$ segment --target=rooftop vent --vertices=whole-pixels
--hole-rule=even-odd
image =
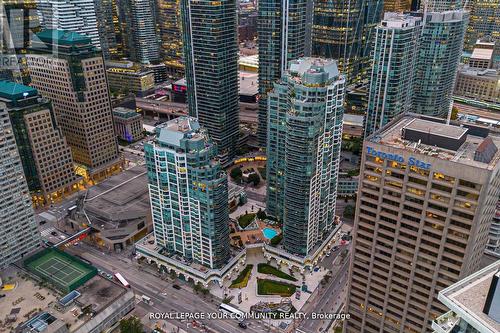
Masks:
[[[497,153],[498,149],[491,138],[492,137],[486,137],[478,146],[475,152],[474,159],[476,161],[484,163],[490,163],[490,162],[495,155]]]

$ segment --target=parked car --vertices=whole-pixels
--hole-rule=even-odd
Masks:
[[[57,236],[58,235],[56,231],[52,231],[50,234],[53,236]]]
[[[172,287],[177,290],[180,290],[182,288],[178,285],[176,284],[175,283]]]
[[[241,322],[237,325],[241,328],[246,329],[247,328],[247,324],[243,323],[245,322]]]

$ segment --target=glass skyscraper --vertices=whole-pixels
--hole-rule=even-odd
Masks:
[[[36,249],[40,246],[40,234],[34,216],[34,212],[32,207],[27,184],[23,172],[23,168],[16,145],[15,139],[8,112],[4,103],[0,101],[0,150],[0,195],[1,199],[0,204],[0,269],[20,259],[25,255]]]
[[[160,36],[162,60],[170,63],[174,66],[182,67],[183,48],[182,39],[181,23],[180,4],[180,0],[157,0],[158,14],[158,20]]]
[[[312,55],[325,58],[332,58],[338,60],[341,72],[345,74],[348,84],[359,82],[368,75],[370,64],[370,55],[375,26],[380,22],[383,9],[383,0],[363,0],[341,1],[319,0],[315,2],[314,9],[312,35]]]
[[[405,14],[395,13],[386,13],[381,23],[376,27],[373,54],[373,60],[369,91],[368,107],[365,124],[365,135],[369,135],[386,124],[398,114],[409,112],[412,107],[412,103],[415,67],[417,56],[418,43],[421,31],[421,18]]]
[[[208,1],[181,0],[181,10],[185,66],[187,85],[187,95],[190,115],[197,118],[202,126],[207,129],[211,137],[218,146],[218,152],[223,164],[229,163],[234,156],[239,136],[238,50],[237,31],[237,19],[236,0]]]
[[[454,10],[456,11],[434,12],[428,12],[423,19],[423,29],[418,52],[417,68],[415,80],[414,105],[414,112],[420,114],[446,118],[450,110],[455,80],[462,51],[465,31],[469,17],[469,12],[462,10]]]
[[[469,2],[468,8],[471,10],[470,20],[466,35],[466,39],[464,47],[467,51],[472,51],[477,40],[482,39],[488,36],[492,37],[496,41],[498,49],[500,42],[500,0],[473,0]]]
[[[263,0],[259,2],[258,13],[258,38],[259,60],[259,89],[258,138],[260,147],[265,147],[267,134],[267,94],[272,90],[274,82],[281,78],[290,60],[297,59],[305,55],[306,14],[307,0]]]
[[[180,117],[158,127],[155,142],[145,143],[145,154],[149,183],[149,188],[155,239],[156,243],[163,248],[167,255],[179,255],[186,259],[210,268],[220,268],[228,262],[230,253],[229,234],[228,184],[226,175],[216,157],[216,149],[205,129],[201,128],[197,120],[189,117]]]
[[[302,256],[310,254],[329,234],[333,230],[334,222],[337,185],[343,118],[343,106],[345,79],[339,72],[335,61],[312,58],[302,58],[291,62],[288,69],[269,95],[268,103],[269,123],[267,150],[267,213],[283,221],[284,249],[288,252]]]

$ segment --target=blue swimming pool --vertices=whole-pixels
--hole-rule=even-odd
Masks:
[[[265,238],[270,239],[271,239],[277,235],[278,233],[274,229],[268,228],[264,228],[262,231]]]

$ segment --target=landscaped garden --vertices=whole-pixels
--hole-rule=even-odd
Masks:
[[[255,219],[256,215],[255,213],[247,213],[249,214],[240,215],[242,216],[238,217],[238,223],[240,227],[244,229],[245,228]]]
[[[292,296],[295,292],[297,287],[295,285],[277,281],[265,279],[257,279],[257,291],[259,295],[278,295],[284,297],[288,297]]]
[[[264,263],[259,263],[257,269],[259,273],[267,274],[269,275],[273,275],[280,278],[292,281],[297,281],[297,279],[290,275],[268,264]]]
[[[236,278],[236,279],[231,282],[230,288],[245,288],[247,285],[250,278],[251,273],[253,266],[252,264],[249,264],[242,270]]]

